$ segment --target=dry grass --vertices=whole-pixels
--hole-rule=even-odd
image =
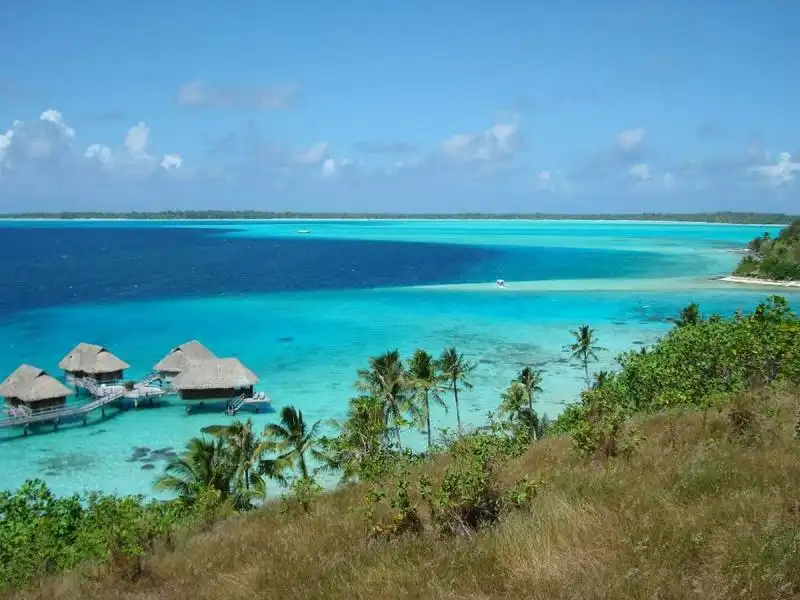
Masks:
[[[220,523],[213,530],[181,540],[174,551],[163,551],[147,559],[143,577],[132,583],[106,570],[62,575],[18,594],[17,598],[227,600],[261,598],[299,599],[492,598],[565,599],[799,598],[800,589],[800,442],[794,439],[796,395],[763,393],[746,397],[739,408],[751,408],[756,419],[737,432],[741,419],[729,417],[728,409],[710,412],[704,430],[702,414],[686,412],[655,416],[637,423],[646,440],[629,461],[589,462],[571,455],[567,439],[542,441],[501,474],[509,482],[524,473],[543,478],[547,484],[529,512],[517,513],[497,526],[469,539],[443,539],[430,534],[375,544],[366,543],[371,523],[364,513],[347,509],[361,504],[363,490],[354,488],[327,495],[309,515],[280,513],[275,506]]]

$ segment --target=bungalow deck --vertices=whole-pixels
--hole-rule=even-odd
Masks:
[[[122,388],[106,393],[102,387],[88,380],[82,380],[80,386],[89,391],[95,398],[90,402],[77,406],[64,406],[28,414],[21,414],[17,416],[10,416],[4,419],[0,419],[0,428],[19,426],[23,426],[27,435],[28,425],[52,422],[56,430],[62,418],[82,416],[85,424],[88,414],[98,409],[104,410],[107,405],[119,400],[132,391]],[[146,386],[160,378],[159,374],[151,374],[133,386],[135,390]]]

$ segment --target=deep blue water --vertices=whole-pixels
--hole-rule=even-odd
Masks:
[[[245,238],[228,236],[221,229],[114,226],[90,227],[48,226],[0,226],[3,247],[0,265],[0,315],[38,308],[91,302],[148,300],[190,296],[211,296],[313,290],[338,290],[437,284],[488,282],[500,277],[510,280],[632,277],[667,268],[669,259],[657,253],[553,247],[502,247],[394,241],[348,240],[282,237]]]

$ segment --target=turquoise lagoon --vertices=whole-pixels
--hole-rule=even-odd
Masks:
[[[570,342],[569,330],[585,322],[596,329],[604,351],[597,369],[610,367],[617,352],[654,341],[669,328],[668,319],[693,300],[707,313],[749,309],[771,293],[785,293],[797,309],[800,297],[795,291],[736,286],[711,279],[730,271],[738,259],[735,250],[769,227],[723,225],[564,221],[407,221],[133,222],[8,222],[0,224],[5,242],[0,276],[13,284],[0,293],[0,373],[5,375],[24,361],[58,374],[57,361],[78,341],[101,343],[132,365],[130,376],[144,375],[174,345],[197,338],[221,356],[237,356],[262,378],[258,389],[267,392],[276,408],[295,404],[309,420],[342,418],[357,374],[368,357],[397,347],[406,357],[418,346],[436,353],[452,343],[478,364],[471,391],[463,395],[463,418],[471,427],[483,424],[516,370],[528,363],[545,370],[544,390],[537,409],[553,416],[576,398],[582,384],[582,371],[567,360],[563,347]],[[27,478],[41,477],[59,494],[99,489],[108,492],[149,494],[166,452],[177,451],[206,425],[230,421],[221,409],[187,415],[178,400],[171,397],[155,408],[95,414],[86,426],[44,427],[24,438],[19,430],[0,432],[0,488],[15,488]],[[434,414],[436,428],[455,426],[453,410]],[[407,443],[422,448],[425,436],[409,430]],[[270,413],[251,415],[259,428],[277,416]],[[506,279],[506,290],[493,285],[496,278]],[[297,235],[298,229],[311,229],[311,235]]]

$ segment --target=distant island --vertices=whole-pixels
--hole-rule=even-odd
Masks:
[[[767,233],[752,240],[748,245],[749,253],[742,258],[733,275],[733,280],[749,278],[765,283],[786,282],[800,282],[800,219],[795,219],[790,225],[782,230],[777,237],[773,238]]]
[[[288,219],[308,220],[343,219],[407,219],[442,220],[446,219],[475,220],[583,220],[697,222],[736,224],[790,224],[799,217],[781,213],[725,212],[674,214],[666,213],[615,214],[611,213],[583,214],[516,213],[512,214],[482,213],[349,213],[345,212],[331,213],[301,212],[286,211],[282,212],[245,210],[169,210],[167,211],[141,212],[33,212],[0,215],[2,219],[32,220],[37,219],[62,220],[102,219],[107,220],[263,220]]]

